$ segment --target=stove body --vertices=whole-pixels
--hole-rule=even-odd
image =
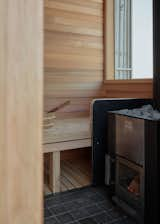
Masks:
[[[146,223],[146,220],[150,220],[154,223],[156,223],[159,216],[157,209],[158,208],[159,194],[159,164],[158,160],[159,156],[160,121],[150,120],[133,117],[125,115],[121,115],[115,112],[108,112],[108,134],[107,139],[108,139],[106,156],[105,181],[106,185],[110,188],[110,192],[112,192],[113,200],[139,223]],[[154,218],[156,222],[153,222]]]

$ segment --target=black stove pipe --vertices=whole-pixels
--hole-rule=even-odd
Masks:
[[[154,104],[155,109],[158,109],[160,112],[160,0],[153,0],[153,44],[154,44],[153,48],[154,68],[154,75],[153,86]]]

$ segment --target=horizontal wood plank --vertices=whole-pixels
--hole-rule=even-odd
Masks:
[[[114,97],[115,98],[152,98],[153,96],[153,81],[151,80],[124,80],[118,81],[114,80],[116,81],[106,81],[105,83],[105,87],[106,97],[110,98]]]
[[[99,7],[95,8],[94,8],[90,6],[83,5],[83,3],[78,5],[79,4],[74,4],[67,1],[64,2],[56,0],[45,0],[45,7],[47,8],[51,8],[57,10],[57,9],[60,10],[64,10],[69,12],[73,12],[92,15],[98,16],[102,16],[102,2]]]
[[[91,139],[76,139],[72,141],[61,142],[50,144],[44,144],[43,147],[43,153],[47,153],[52,152],[61,151],[73,149],[77,149],[82,148],[91,147]]]

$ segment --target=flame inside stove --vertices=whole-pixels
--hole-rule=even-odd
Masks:
[[[128,186],[128,191],[131,193],[135,194],[136,196],[140,196],[140,180],[139,176],[135,176],[131,181],[129,185]]]

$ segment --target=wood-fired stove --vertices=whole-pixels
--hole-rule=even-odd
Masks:
[[[157,220],[157,212],[159,200],[158,195],[159,197],[159,172],[158,170],[159,166],[158,157],[159,159],[160,137],[160,121],[153,120],[149,119],[145,119],[123,115],[118,114],[118,111],[108,112],[108,130],[112,130],[108,137],[108,152],[106,155],[106,185],[110,186],[112,190],[113,194],[113,198],[115,202],[129,213],[132,217],[136,219],[138,223],[145,223],[148,219]],[[150,207],[151,203],[153,205]]]

